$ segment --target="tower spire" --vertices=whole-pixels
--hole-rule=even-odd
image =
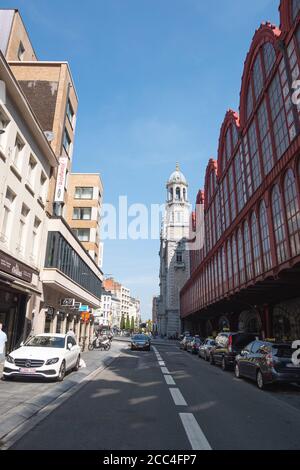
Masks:
[[[176,162],[176,171],[180,171],[180,169],[179,162]]]

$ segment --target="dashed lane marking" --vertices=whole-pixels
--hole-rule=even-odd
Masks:
[[[191,445],[193,450],[212,450],[210,445],[198,423],[192,413],[179,413],[182,422]]]
[[[173,399],[176,406],[187,406],[187,404],[183,396],[178,388],[169,388],[171,394]]]
[[[176,385],[174,380],[171,375],[164,375],[164,377],[166,381],[167,385]]]
[[[161,370],[163,374],[165,374],[170,375],[170,374],[169,370],[165,367],[161,367]]]

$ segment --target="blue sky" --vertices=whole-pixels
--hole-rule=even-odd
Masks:
[[[227,108],[237,109],[244,61],[256,28],[266,19],[279,25],[278,0],[179,0],[59,0],[16,0],[1,2],[2,7],[20,9],[39,59],[69,61],[79,97],[79,109],[73,168],[74,172],[100,172],[104,183],[104,199],[106,203],[117,204],[119,195],[127,195],[129,203],[160,204],[166,200],[165,183],[178,160],[189,183],[190,201],[194,203],[197,190],[203,187],[205,169],[209,158],[216,155],[220,127]],[[143,318],[150,318],[152,295],[158,293],[159,241],[135,241],[117,240],[105,242],[104,251],[104,273],[113,275],[131,289],[132,294],[141,298]]]

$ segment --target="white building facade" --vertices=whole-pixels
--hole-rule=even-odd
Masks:
[[[161,232],[160,249],[160,295],[158,301],[158,333],[163,336],[168,336],[179,335],[181,331],[180,308],[180,291],[190,276],[190,268],[189,253],[186,248],[186,242],[189,237],[189,229],[190,207],[188,199],[188,185],[186,179],[180,170],[177,163],[176,169],[171,175],[166,185],[167,191],[167,198]]]

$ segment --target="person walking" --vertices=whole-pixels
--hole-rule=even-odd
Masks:
[[[7,342],[7,336],[2,329],[4,324],[0,323],[0,368],[3,364],[5,359],[5,346]]]

